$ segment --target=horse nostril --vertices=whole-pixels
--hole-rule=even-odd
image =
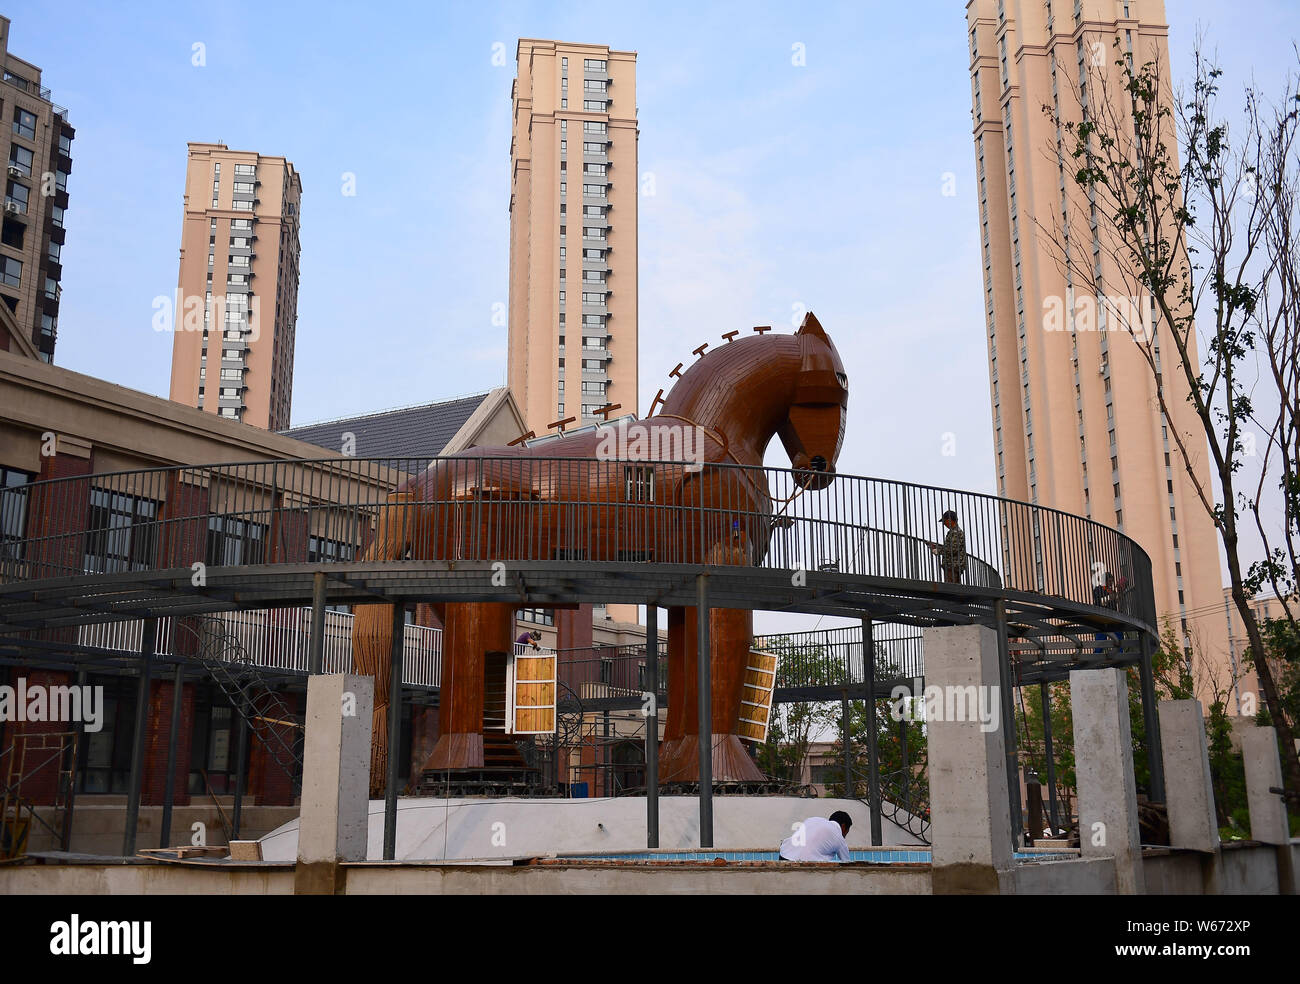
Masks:
[[[810,467],[816,471],[825,471],[827,468],[827,461],[825,457],[819,455],[813,457],[810,462]]]

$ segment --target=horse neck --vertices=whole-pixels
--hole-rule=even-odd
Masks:
[[[792,400],[795,378],[801,363],[798,341],[791,335],[755,337],[724,345],[707,354],[682,375],[665,400],[660,414],[679,417],[723,434],[733,454],[745,464],[761,464],[766,447],[788,416]]]

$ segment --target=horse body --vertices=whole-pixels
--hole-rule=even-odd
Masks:
[[[430,559],[498,564],[508,577],[511,561],[564,560],[702,565],[760,565],[771,536],[772,503],[760,465],[771,438],[779,436],[805,489],[827,487],[843,440],[848,384],[835,347],[811,313],[795,335],[759,335],[719,346],[681,375],[656,416],[525,446],[475,448],[439,459],[396,491],[378,518],[370,559]],[[444,627],[440,737],[425,769],[472,769],[484,765],[484,669],[491,654],[511,653],[515,603],[482,602],[433,605]],[[753,619],[750,611],[717,609],[711,614],[712,712],[715,736],[714,779],[762,779],[735,735]],[[695,609],[670,608],[668,654],[671,695],[664,741],[662,781],[691,781],[698,778]],[[391,606],[376,605],[359,608],[353,629],[356,670],[377,677],[371,785],[377,795],[386,776],[388,663],[391,643]],[[752,466],[757,470],[709,468],[716,464]]]

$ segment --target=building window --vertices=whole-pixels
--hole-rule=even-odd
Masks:
[[[9,180],[7,184],[6,197],[6,207],[12,202],[17,205],[19,214],[27,213],[30,192],[27,187],[13,180]]]
[[[585,111],[590,111],[601,112],[605,111],[606,103],[600,100],[584,100],[583,107]]]
[[[14,134],[25,138],[34,140],[36,135],[35,129],[37,120],[35,114],[19,106],[15,106],[12,129]]]
[[[65,134],[59,134],[58,143],[59,152],[65,156],[70,157],[71,153],[71,138]]]
[[[10,166],[18,169],[25,177],[30,177],[34,158],[33,151],[14,143],[11,148]]]
[[[540,608],[525,608],[516,611],[516,620],[547,626],[555,625],[553,610]]]
[[[235,193],[241,193],[250,194],[254,192],[254,184],[251,182],[247,182],[235,181],[233,185],[233,189]]]
[[[23,265],[21,261],[8,256],[0,256],[0,284],[16,288],[20,286]]]
[[[607,60],[597,59],[584,59],[584,70],[599,71],[605,71],[607,67]]]
[[[105,573],[149,569],[156,558],[158,506],[157,501],[129,494],[94,488],[91,492],[84,567],[87,573]]]
[[[253,211],[253,202],[249,200],[236,200],[232,202],[232,209],[236,210],[249,211]]]
[[[213,516],[209,518],[206,557],[208,566],[235,566],[264,563],[266,553],[266,525],[229,516]],[[225,410],[234,408],[222,408],[223,415]]]
[[[29,497],[29,484],[33,478],[30,473],[0,466],[0,562],[22,559],[22,543],[26,534],[26,521]]]
[[[607,134],[607,126],[604,122],[590,121],[584,121],[583,126],[584,133]]]
[[[234,172],[236,176],[251,176],[255,174],[255,165],[237,163],[234,166]]]
[[[309,536],[307,563],[344,562],[354,560],[355,548],[353,544],[321,537]]]

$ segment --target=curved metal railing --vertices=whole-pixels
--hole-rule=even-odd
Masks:
[[[0,490],[0,586],[72,576],[276,564],[392,560],[511,562],[576,560],[591,563],[738,566],[939,584],[955,579],[963,586],[1040,595],[1095,606],[1108,573],[1119,588],[1116,611],[1155,627],[1150,561],[1137,543],[1112,528],[1056,510],[989,495],[841,474],[824,490],[808,491],[806,472],[722,464],[505,456],[481,458],[336,458],[171,467],[54,479]],[[936,555],[946,535],[939,516],[955,510],[965,538],[965,565],[955,572]]]

